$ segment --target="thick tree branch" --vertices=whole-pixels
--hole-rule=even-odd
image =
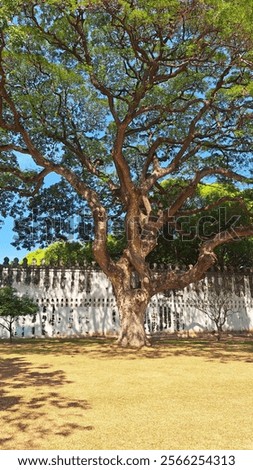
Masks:
[[[64,144],[65,147],[69,149],[72,154],[77,156],[78,159],[90,174],[95,176],[99,179],[106,179],[107,183],[109,187],[112,191],[118,190],[119,188],[107,175],[98,169],[96,163],[97,159],[99,159],[99,155],[95,158],[93,162],[88,158],[82,148],[78,139],[75,139],[75,145],[68,140],[66,136],[60,134],[56,131],[50,131],[49,129],[45,129],[45,135],[59,142]],[[71,124],[74,126],[74,123]]]
[[[80,195],[82,195],[87,201],[93,214],[95,225],[94,255],[105,273],[114,275],[115,266],[108,253],[106,241],[107,239],[107,217],[106,212],[99,200],[97,192],[88,187],[84,182],[80,180],[78,176],[70,170],[62,165],[54,163],[45,158],[37,148],[36,148],[21,121],[21,117],[13,101],[6,91],[3,82],[2,83],[0,89],[0,93],[8,105],[13,114],[14,119],[13,130],[21,135],[27,148],[29,153],[37,165],[44,167],[44,169],[37,178],[39,185],[43,177],[50,172],[54,172],[64,177]],[[29,182],[32,181],[25,176],[24,177],[22,172],[16,169],[11,172],[24,182]],[[4,120],[0,124],[4,129],[6,124]],[[3,167],[4,171],[9,171],[9,167]],[[34,175],[31,180],[34,181]]]
[[[153,295],[157,293],[162,292],[167,289],[181,289],[192,283],[196,282],[203,278],[206,272],[216,261],[216,256],[214,252],[214,249],[225,243],[233,242],[234,240],[243,238],[253,236],[253,226],[246,227],[233,228],[219,233],[212,239],[204,242],[200,248],[198,260],[195,265],[190,267],[189,270],[183,273],[178,273],[175,271],[159,274],[152,282],[152,293]]]
[[[188,198],[189,198],[194,194],[199,183],[204,177],[214,175],[221,175],[233,180],[243,182],[249,182],[249,178],[234,172],[228,169],[222,168],[204,168],[196,173],[195,178],[190,182],[186,188],[182,190],[180,194],[176,199],[171,205],[170,208],[164,211],[162,216],[166,218],[166,212],[170,216],[176,215]]]
[[[1,186],[1,191],[5,191],[16,192],[21,196],[26,197],[32,197],[36,195],[42,187],[45,177],[50,173],[50,169],[45,169],[38,173],[31,173],[27,174],[27,172],[22,171],[17,168],[12,168],[14,167],[0,165],[0,172],[13,175],[21,181],[26,184],[35,184],[34,188],[31,190],[20,188],[16,186],[11,185],[7,185]]]
[[[15,176],[23,182],[26,183],[36,183],[44,180],[45,177],[50,173],[50,169],[45,169],[38,173],[32,172],[26,172],[21,170],[17,168],[14,168],[7,165],[0,165],[0,172],[14,175]]]
[[[196,127],[208,110],[210,110],[217,94],[220,90],[224,84],[226,78],[230,72],[233,65],[234,59],[231,59],[230,63],[224,70],[221,74],[214,88],[211,90],[209,98],[203,101],[203,105],[191,121],[189,125],[188,132],[180,149],[167,168],[160,167],[158,170],[154,171],[152,175],[142,184],[142,191],[146,193],[151,189],[158,179],[168,175],[175,171],[180,163],[182,163],[182,159],[184,156],[187,150],[196,137]],[[184,161],[188,158],[184,158],[183,162]]]
[[[120,120],[115,109],[114,98],[113,94],[108,87],[99,80],[94,71],[93,62],[92,57],[89,50],[86,35],[83,28],[83,14],[80,10],[76,17],[74,14],[67,15],[67,19],[72,28],[74,29],[77,34],[77,42],[76,46],[69,47],[68,43],[61,38],[54,32],[50,30],[46,30],[41,26],[36,17],[36,14],[32,13],[31,18],[38,29],[44,36],[46,40],[56,45],[61,49],[67,52],[72,56],[81,64],[85,64],[89,67],[88,72],[90,76],[91,82],[96,89],[100,91],[103,95],[107,97],[110,110],[116,124],[120,124]],[[77,44],[81,42],[84,54],[84,56],[81,54],[80,47],[78,52]]]
[[[23,154],[28,154],[28,149],[26,148],[24,148],[18,145],[12,144],[2,144],[4,145],[0,145],[0,153],[7,152],[17,152]]]
[[[177,217],[179,217],[199,214],[213,209],[217,207],[226,202],[237,202],[246,209],[246,205],[245,202],[242,197],[234,197],[224,196],[213,202],[209,204],[208,205],[193,209],[184,210],[177,212]]]
[[[175,217],[185,216],[198,213],[209,210],[217,206],[222,202],[231,200],[233,201],[237,200],[242,203],[241,198],[231,198],[227,197],[221,198],[213,203],[202,208],[191,210],[180,210],[188,198],[193,196],[200,181],[206,176],[217,174],[220,174],[236,181],[248,182],[250,180],[244,176],[223,168],[204,168],[197,172],[195,177],[186,187],[182,189],[180,193],[172,204],[164,210],[160,210],[158,216],[154,218],[152,215],[146,220],[144,227],[144,231],[142,234],[142,252],[146,256],[153,250],[156,245],[156,238],[159,231],[163,226],[169,222],[174,224],[178,229],[179,232],[181,232],[180,224],[177,223]]]

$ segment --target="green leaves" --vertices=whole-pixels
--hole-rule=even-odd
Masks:
[[[47,265],[49,264],[74,265],[83,265],[86,263],[90,263],[93,259],[91,247],[90,243],[83,245],[77,242],[64,242],[60,241],[52,244],[45,248],[38,249],[31,252],[26,255],[26,259],[29,266],[35,261],[38,266],[43,262]]]
[[[94,260],[91,242],[81,243],[73,241],[72,242],[58,241],[44,248],[40,248],[28,253],[25,258],[30,266],[34,262],[38,265],[42,265],[42,262],[47,265],[55,265],[59,264],[65,266],[75,266],[73,265],[83,266],[87,264],[91,264]],[[110,234],[107,239],[107,246],[110,256],[114,259],[118,259],[121,255],[124,248],[125,248],[126,242],[124,237],[117,237]]]
[[[0,288],[0,325],[8,331],[10,336],[10,342],[12,339],[12,328],[14,321],[18,319],[19,316],[33,315],[36,314],[39,309],[38,305],[28,296],[24,296],[20,297],[15,289],[9,286]]]
[[[0,288],[0,316],[3,317],[8,316],[13,317],[17,317],[23,315],[30,315],[35,313],[39,310],[37,304],[32,301],[32,299],[27,296],[20,297],[20,296],[16,294],[16,290],[13,288],[8,286]]]
[[[184,178],[186,187],[203,167],[240,171],[247,177],[252,150],[253,137],[251,120],[253,87],[252,82],[252,1],[204,0],[187,1],[179,0],[117,0],[112,2],[91,0],[82,0],[14,2],[8,0],[2,8],[4,22],[0,63],[2,105],[0,115],[1,139],[8,147],[2,147],[0,167],[5,174],[1,180],[2,188],[12,181],[14,190],[34,189],[39,194],[26,204],[16,228],[26,247],[30,248],[27,232],[35,205],[43,209],[37,219],[40,226],[56,211],[65,222],[68,212],[79,214],[87,200],[91,210],[102,204],[109,215],[121,214],[120,224],[126,216],[132,194],[138,194],[137,215],[146,218],[150,213],[156,217],[159,212],[155,189],[164,178],[171,178],[172,183]],[[24,173],[20,181],[14,171],[17,165],[16,148],[21,148],[20,160],[27,150],[38,169],[33,173]],[[44,168],[60,176],[55,188],[46,188],[38,182],[38,174]],[[44,243],[53,241],[60,233],[60,224],[55,224],[50,233],[43,237],[42,230],[38,229],[35,239]],[[171,189],[167,199],[167,208],[185,187]],[[70,228],[62,231],[76,236],[79,230]],[[146,206],[142,207],[142,196],[147,197]],[[199,199],[210,197],[196,192]],[[220,180],[214,170],[213,181]],[[65,178],[67,184],[63,187],[61,178]]]
[[[229,0],[202,0],[201,2],[206,10],[206,18],[209,23],[219,28],[221,34],[231,36],[231,34],[242,36],[246,35],[249,39],[253,31],[253,4],[252,0],[237,0],[236,2]]]

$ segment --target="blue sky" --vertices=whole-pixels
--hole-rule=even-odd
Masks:
[[[10,244],[15,240],[15,234],[12,229],[14,222],[13,218],[8,217],[4,220],[4,224],[0,228],[0,262],[1,264],[6,256],[12,261],[15,257],[22,259],[26,255],[27,251],[26,249],[18,249]],[[21,169],[31,170],[34,169],[38,169],[37,165],[35,165],[32,159],[29,155],[22,155],[16,154],[18,158],[19,164]],[[57,181],[60,178],[56,174],[52,173],[45,178],[45,186],[49,186]]]
[[[4,224],[0,230],[0,263],[2,263],[4,258],[4,257],[8,257],[11,260],[17,256],[20,260],[24,257],[27,252],[27,250],[19,250],[11,245],[11,241],[13,243],[15,234],[12,230],[13,224],[13,220],[10,216],[5,220]]]

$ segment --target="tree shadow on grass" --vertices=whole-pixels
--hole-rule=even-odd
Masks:
[[[51,372],[47,370],[51,366],[44,365],[37,368],[38,369],[46,370],[45,372],[41,372],[37,370],[33,370],[32,364],[24,359],[17,356],[18,357],[3,359],[5,360],[0,361],[0,387],[6,385],[6,380],[10,381],[13,388],[21,388],[32,385],[39,386],[49,386],[51,387],[64,384],[69,383],[66,379],[63,370],[58,370]]]
[[[15,353],[20,354],[38,354],[59,356],[64,355],[75,357],[77,355],[81,355],[94,359],[115,359],[119,360],[156,359],[164,358],[174,356],[199,357],[205,358],[208,361],[218,361],[226,363],[232,361],[253,362],[253,337],[244,337],[230,338],[225,336],[223,340],[218,341],[213,337],[209,337],[200,339],[196,338],[181,338],[166,336],[161,338],[157,337],[152,338],[152,347],[145,347],[139,350],[124,348],[117,346],[115,339],[101,338],[79,338],[69,339],[27,340],[24,342],[16,343],[11,347],[7,344],[0,343],[0,351],[3,346],[5,354],[12,353],[15,348]]]
[[[148,348],[146,347],[139,350],[135,350],[120,348],[112,346],[106,348],[100,346],[97,350],[89,351],[89,356],[95,358],[107,359],[108,358],[135,360],[147,359],[154,360],[163,358],[183,356],[184,357],[196,357],[203,358],[208,362],[213,361],[225,363],[238,361],[252,363],[253,361],[253,341],[231,343],[211,341],[184,341],[180,340],[172,341],[168,340],[163,342],[153,342],[152,346]]]
[[[14,353],[18,355],[37,354],[46,356],[47,354],[56,356],[57,357],[64,355],[70,356],[74,356],[75,354],[88,352],[92,347],[96,348],[101,346],[101,348],[115,344],[115,339],[100,337],[92,337],[82,338],[78,337],[76,338],[61,338],[31,339],[33,338],[25,339],[16,339],[11,343],[5,340],[0,340],[0,353],[2,352],[6,355]]]
[[[20,442],[19,436],[23,435],[21,440],[25,449],[40,448],[44,444],[44,448],[47,448],[47,441],[53,436],[69,437],[77,430],[81,432],[93,430],[92,425],[85,426],[76,422],[77,420],[81,423],[85,422],[85,414],[87,410],[91,408],[89,403],[85,400],[71,400],[63,396],[63,387],[71,382],[67,380],[65,373],[61,370],[52,371],[48,370],[51,366],[44,365],[40,367],[36,367],[30,362],[21,357],[16,357],[8,358],[0,361],[0,414],[2,425],[2,430],[0,436],[0,449],[15,449],[15,443]]]

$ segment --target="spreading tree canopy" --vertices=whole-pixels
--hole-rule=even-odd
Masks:
[[[5,216],[7,207],[20,220],[27,216],[26,225],[16,226],[25,247],[29,242],[29,223],[33,223],[33,231],[41,238],[40,222],[56,211],[64,221],[71,211],[87,217],[92,228],[94,258],[112,282],[121,316],[120,345],[142,346],[147,343],[143,325],[146,307],[152,295],[165,290],[181,288],[199,279],[216,261],[215,249],[236,238],[253,236],[252,222],[217,226],[198,246],[198,255],[195,264],[185,268],[155,274],[150,268],[148,257],[154,249],[165,226],[176,235],[183,233],[182,217],[206,212],[229,200],[230,196],[218,197],[207,206],[199,204],[193,211],[192,201],[201,182],[233,181],[240,191],[251,183],[252,133],[253,0],[247,0],[97,0],[57,0],[33,1],[6,0],[0,3],[1,28],[0,47],[0,162],[1,210]],[[111,257],[107,245],[108,230],[115,232],[118,226],[124,228],[126,245],[120,258],[116,260]],[[43,184],[51,172],[58,176],[55,184],[48,188]],[[163,180],[175,181],[176,191],[172,184],[164,185]],[[75,231],[73,224],[67,230]],[[184,181],[180,188],[178,180]],[[162,201],[157,196],[160,190]]]

